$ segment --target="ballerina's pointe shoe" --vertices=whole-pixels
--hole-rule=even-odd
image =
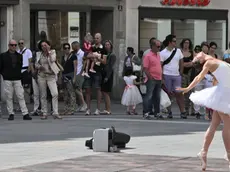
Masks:
[[[202,151],[198,153],[197,156],[200,160],[201,161],[202,171],[205,171],[207,166],[207,153],[203,151]]]
[[[230,153],[227,153],[225,156],[225,160],[228,161],[229,170],[230,172]]]

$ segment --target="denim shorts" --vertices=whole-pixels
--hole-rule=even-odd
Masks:
[[[97,88],[101,88],[102,78],[101,73],[99,72],[95,73],[90,73],[90,78],[89,78],[85,76],[84,81],[83,87],[86,89],[87,88],[93,88],[91,87]]]

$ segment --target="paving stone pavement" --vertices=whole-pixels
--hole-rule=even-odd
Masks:
[[[21,115],[16,116],[15,121],[8,121],[5,119],[0,119],[0,172],[92,172],[167,172],[193,172],[200,171],[200,164],[196,156],[202,145],[205,130],[209,125],[207,121],[190,119],[186,120],[182,120],[177,118],[172,120],[144,120],[139,116],[128,116],[115,114],[111,116],[96,116],[85,117],[81,115],[66,117],[62,120],[54,120],[50,118],[46,121],[41,121],[37,116],[31,121],[22,121]],[[119,153],[96,153],[90,150],[85,147],[85,141],[91,137],[94,129],[102,127],[109,127],[113,125],[118,131],[122,131],[131,135],[131,140],[127,149],[123,150]],[[207,171],[214,172],[223,172],[228,171],[227,163],[224,159],[225,151],[221,136],[221,131],[217,131],[208,155],[209,165]],[[115,106],[120,110],[120,105]]]
[[[123,150],[119,153],[102,153],[94,152],[85,148],[84,143],[87,138],[70,139],[58,141],[28,142],[29,143],[18,143],[0,144],[0,163],[0,172],[73,172],[88,172],[93,170],[95,172],[162,172],[183,172],[193,172],[200,171],[199,160],[195,158],[197,153],[201,147],[202,143],[203,132],[200,132],[183,135],[161,136],[137,137],[132,137],[127,149]],[[227,163],[223,158],[225,153],[221,138],[221,132],[217,132],[209,152],[208,159],[209,164],[208,169],[213,172],[221,172],[228,171]]]
[[[73,159],[66,159],[68,160],[54,162],[35,165],[22,168],[18,168],[0,171],[1,172],[93,172],[153,172],[196,172],[200,171],[200,163],[197,158],[185,157],[173,157],[165,156],[143,155],[134,154],[114,153],[109,153],[105,154],[101,154],[96,156],[87,156],[79,158]],[[209,165],[206,170],[210,172],[226,172],[228,171],[227,167],[227,163],[222,160],[218,159],[209,159]]]

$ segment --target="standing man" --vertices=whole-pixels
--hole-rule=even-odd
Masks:
[[[184,98],[183,94],[180,92],[176,91],[176,88],[181,87],[182,82],[182,78],[181,77],[183,73],[183,55],[181,51],[181,50],[176,48],[176,37],[177,36],[169,34],[166,38],[164,42],[163,42],[166,47],[166,48],[161,51],[160,54],[163,70],[164,83],[168,92],[169,93],[175,97],[181,113],[180,115],[182,119],[187,119],[187,115],[185,111]],[[167,108],[169,113],[167,118],[173,118],[172,112],[171,110],[171,106]]]
[[[9,48],[7,52],[1,54],[0,57],[0,70],[4,80],[5,88],[6,100],[7,108],[9,115],[8,121],[9,120],[14,120],[13,101],[13,97],[14,91],[15,91],[23,116],[23,120],[32,120],[28,113],[28,110],[25,103],[24,94],[24,90],[22,86],[21,79],[21,73],[23,62],[23,58],[21,54],[20,54],[16,51],[17,43],[15,40],[10,40],[8,46]]]
[[[29,88],[30,90],[30,86],[32,83],[32,79],[30,74],[29,73],[30,71],[29,67],[30,61],[32,58],[32,54],[31,50],[25,47],[25,44],[23,39],[22,39],[18,41],[19,50],[17,52],[22,55],[23,59],[23,64],[21,72],[22,72],[22,85],[24,89],[26,89],[28,90],[24,92],[29,94],[30,94]],[[29,96],[31,95],[26,95]]]
[[[100,66],[96,65],[94,65],[94,69],[96,72],[97,73],[92,73],[90,74],[90,78],[86,77],[85,76],[84,87],[86,90],[86,98],[87,108],[86,115],[90,115],[91,113],[90,109],[91,101],[92,88],[93,86],[96,88],[97,92],[97,108],[95,112],[94,111],[94,115],[100,115],[100,111],[101,95],[102,74],[102,72],[103,68],[106,63],[106,55],[105,57],[106,51],[103,45],[102,44],[102,37],[100,33],[96,33],[94,39],[95,37],[95,43],[93,46],[93,52],[97,53],[97,55],[92,54],[88,54],[87,58],[89,58],[93,60],[96,58],[100,63]]]
[[[80,105],[77,111],[82,112],[86,111],[87,110],[87,106],[85,102],[83,94],[83,89],[82,91],[84,80],[84,76],[82,76],[83,68],[83,63],[84,53],[81,49],[80,47],[80,43],[76,41],[72,43],[72,48],[74,51],[76,58],[75,70],[73,82],[74,84],[76,94],[78,97]]]
[[[160,101],[161,89],[162,71],[161,62],[159,52],[158,54],[161,45],[160,41],[156,40],[152,40],[151,45],[151,50],[144,56],[143,61],[143,69],[147,77],[146,88],[147,86],[147,91],[143,99],[143,106],[144,118],[149,119],[150,119],[150,116],[149,116],[152,111],[153,110],[149,108],[153,106],[154,106],[154,110],[153,115],[157,118],[163,118],[162,115],[159,115],[160,111]]]

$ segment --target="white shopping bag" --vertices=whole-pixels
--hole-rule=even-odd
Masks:
[[[166,108],[170,106],[171,104],[171,102],[166,92],[162,89],[161,90],[161,99],[160,104],[162,108]]]

